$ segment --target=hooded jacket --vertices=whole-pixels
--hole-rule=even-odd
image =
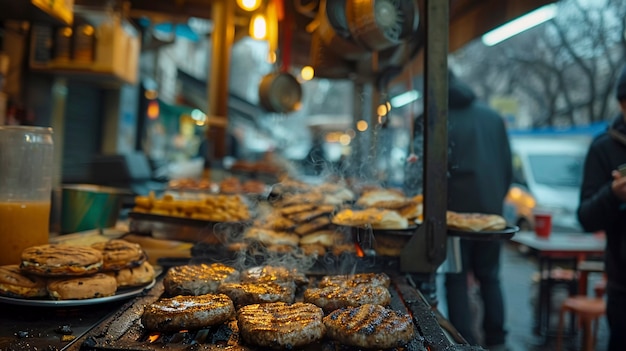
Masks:
[[[448,141],[449,145],[448,174],[448,209],[460,212],[476,212],[492,214],[502,214],[504,200],[512,181],[512,162],[510,146],[507,132],[502,117],[492,109],[478,100],[471,88],[450,73],[449,81]]]
[[[611,125],[607,132],[600,135],[591,143],[585,160],[583,182],[581,186],[580,203],[577,214],[579,221],[585,230],[591,232],[605,230],[607,241],[605,256],[607,279],[607,289],[614,289],[619,291],[626,292],[626,203],[615,196],[611,189],[612,177],[610,173],[622,164],[626,164],[626,124],[623,116],[619,115]]]

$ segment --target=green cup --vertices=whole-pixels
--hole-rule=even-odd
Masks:
[[[61,226],[61,231],[63,234],[79,232],[95,229],[100,229],[114,227],[118,219],[122,201],[123,192],[117,189],[113,188],[87,184],[79,184],[77,185],[69,185],[63,186],[62,201]]]

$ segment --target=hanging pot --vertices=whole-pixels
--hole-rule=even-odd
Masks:
[[[302,93],[302,89],[300,84],[294,76],[286,72],[274,72],[266,75],[262,78],[259,87],[259,97],[260,103],[268,112],[285,113],[293,112],[301,106]]]

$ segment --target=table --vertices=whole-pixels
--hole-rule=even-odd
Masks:
[[[563,282],[559,277],[555,277],[551,274],[554,264],[558,262],[568,262],[572,264],[574,272],[577,272],[578,263],[586,259],[591,256],[603,256],[605,248],[606,242],[605,238],[589,233],[552,233],[549,238],[538,238],[533,231],[520,231],[511,239],[512,241],[526,246],[537,254],[541,279],[539,285],[539,297],[537,307],[537,315],[536,326],[538,334],[546,337],[549,333],[550,322],[551,296],[552,289],[555,284]],[[570,294],[576,294],[578,287],[574,280],[570,286]]]

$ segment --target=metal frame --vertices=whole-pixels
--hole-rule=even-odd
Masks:
[[[400,267],[403,272],[414,273],[434,273],[446,258],[446,246],[447,240],[446,221],[447,199],[447,164],[448,142],[447,128],[448,106],[448,66],[447,62],[449,27],[449,2],[438,0],[425,0],[425,13],[423,17],[425,32],[424,50],[425,58],[424,65],[425,79],[424,88],[425,92],[424,111],[424,171],[423,181],[424,197],[424,221],[417,231],[411,238],[403,250],[400,257]]]

